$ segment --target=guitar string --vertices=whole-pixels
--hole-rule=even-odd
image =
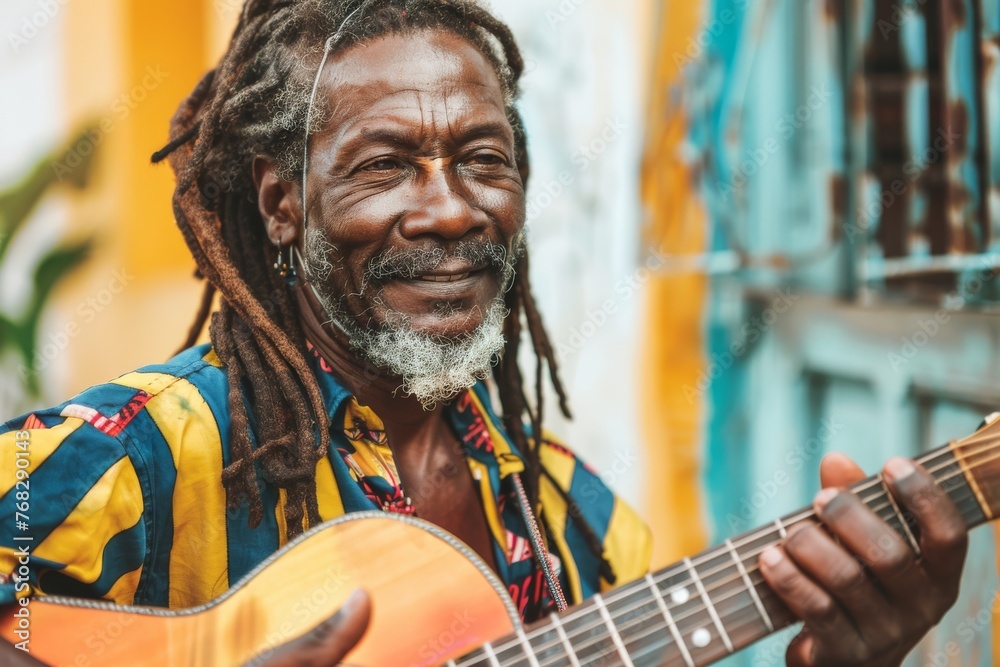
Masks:
[[[727,547],[725,550],[718,548],[706,553],[702,558],[703,563],[722,558],[728,559],[730,565],[715,569],[709,572],[697,576],[703,580],[709,576],[736,567],[731,558]],[[741,574],[712,583],[707,589],[706,593],[718,590],[735,582],[740,582],[743,578]],[[684,620],[693,616],[702,614],[708,609],[708,605],[702,605],[692,609],[687,613],[674,617],[675,622],[679,623]],[[581,626],[572,636],[576,637],[588,634],[592,630],[606,625],[601,621],[596,621],[587,626]],[[893,506],[891,503],[886,503],[876,508],[870,508],[878,514],[882,509],[890,509],[888,519],[898,518]],[[723,602],[736,595],[746,592],[747,588],[743,587],[731,593],[722,597],[717,598],[714,602],[719,603]],[[627,607],[619,611],[612,618],[616,618],[620,617],[622,613],[628,614],[635,609],[643,607],[648,605],[648,601],[639,605],[631,607]],[[799,515],[802,519],[791,519],[787,521],[791,526],[816,515],[810,512],[804,512]],[[613,599],[609,596],[605,601],[610,605],[616,600],[620,601],[636,592],[629,590]],[[653,610],[651,613],[637,619],[629,625],[634,625],[637,623],[643,623],[651,617],[655,617],[659,615],[658,610]],[[741,558],[745,566],[747,558],[752,558],[763,551],[770,545],[765,545],[764,549],[760,549],[756,552],[752,552]],[[876,499],[880,496],[886,495],[883,489],[863,501],[867,503]],[[695,579],[689,575],[689,580],[684,584],[676,584],[671,588],[677,588],[678,585],[687,587],[694,583]],[[748,576],[759,571],[758,567],[752,565],[748,570]],[[675,575],[668,574],[658,580],[654,578],[654,580],[657,584]],[[970,494],[965,500],[972,499],[971,490],[966,487],[962,492]],[[939,480],[941,484],[957,475],[950,475]],[[542,645],[539,650],[544,650],[556,644],[558,642],[551,642],[548,646]],[[938,467],[934,469],[935,472],[953,464],[949,463],[948,465]],[[685,565],[678,573],[684,572],[687,568]],[[742,611],[742,607],[734,611]],[[880,518],[887,519],[879,514]],[[680,607],[682,605],[677,605],[675,609]],[[589,644],[583,644],[582,648]],[[583,609],[584,612],[591,610]],[[872,488],[871,484],[867,488]],[[764,589],[769,593],[769,589]],[[637,590],[641,591],[641,587]]]
[[[736,567],[727,553],[721,553],[718,548],[703,555],[698,561],[703,564],[725,557],[728,564],[724,567],[718,567],[699,576],[703,579],[711,575]],[[654,582],[658,584],[668,579],[684,573],[688,578],[685,582],[674,584],[671,588],[682,586],[688,587],[694,584],[695,580],[693,575],[687,572],[687,566],[680,566],[664,572],[659,578],[654,578]],[[734,581],[742,579],[741,575],[710,584],[707,592],[714,592]],[[575,612],[562,617],[567,624],[577,617],[589,615],[593,609],[580,607]],[[609,595],[606,600],[609,605],[635,593],[630,589],[624,589],[613,596]],[[693,608],[689,612],[674,619],[680,622],[691,616],[703,613],[708,607],[703,605]],[[575,628],[574,636],[581,635],[594,628],[602,626],[604,622],[595,622],[589,625]],[[511,647],[520,646],[520,641],[512,641],[505,645],[497,645],[496,649],[501,652]],[[540,631],[544,634],[549,631],[543,627],[527,633],[529,639],[538,637]],[[746,561],[753,558],[764,549],[742,555],[741,561],[746,565]],[[771,537],[777,532],[772,530],[757,538]],[[798,521],[788,520],[788,525],[796,525]],[[758,570],[751,565],[750,574]],[[628,613],[630,609],[619,610]],[[679,603],[674,609],[681,608]],[[883,508],[890,508],[887,503]],[[741,545],[748,541],[741,540]],[[809,517],[803,516],[802,521]],[[548,647],[543,645],[540,650]],[[621,613],[615,613],[617,618]]]
[[[637,625],[641,626],[651,621],[656,621],[657,625],[644,631],[633,634],[623,639],[623,643],[633,644],[652,635],[662,635],[667,644],[657,643],[642,647],[641,652],[664,645],[678,644],[671,633],[664,633],[663,614],[654,598],[635,606],[635,611],[651,605],[650,613],[646,613],[629,623],[615,624],[616,631],[627,632]],[[742,616],[747,611],[753,611],[751,619],[757,625],[761,625],[760,614],[752,601],[748,604],[736,606],[724,613],[726,617]],[[582,652],[604,641],[603,636],[588,637],[588,641],[573,645],[573,650]],[[681,624],[689,615],[673,617],[680,636],[706,626],[701,624],[697,627],[682,629]],[[734,636],[745,624],[734,620],[726,627]],[[600,653],[587,658],[595,658],[617,653],[616,647],[608,647]],[[539,662],[540,667],[559,663],[559,655],[551,656],[555,661],[548,659]],[[536,653],[554,647],[558,643],[551,643],[547,647],[541,648]],[[643,594],[643,589],[636,589],[635,594]],[[633,650],[628,653],[634,657],[637,652]],[[748,594],[745,589],[741,592]]]
[[[638,624],[642,624],[661,615],[657,609],[652,609],[650,613],[646,613],[630,622],[625,624],[614,626],[619,630],[623,630],[634,626]],[[709,587],[709,591],[717,590],[734,582],[740,582],[743,578],[741,573],[739,576],[730,577],[719,582]],[[744,586],[726,595],[713,600],[715,604],[719,604],[731,598],[735,595],[745,593],[749,595],[748,590]],[[635,610],[650,606],[648,599],[647,601],[631,607],[626,607],[615,614],[612,618],[620,618],[622,611],[626,615]],[[674,617],[675,622],[680,623],[685,619],[695,615],[703,614],[704,610],[707,609],[707,605],[695,609],[686,614]],[[882,509],[889,509],[889,519],[895,518],[899,518],[894,508],[891,503],[886,503],[881,506],[870,508],[878,514]],[[713,552],[709,552],[706,556],[716,552],[714,556],[704,562],[709,562],[716,559],[723,558],[730,560],[728,548],[723,551],[717,548]],[[576,632],[574,636],[580,636],[584,634],[588,634],[592,630],[606,625],[596,621],[588,626],[584,626],[577,630],[583,630],[583,632]],[[725,615],[729,616],[735,613],[742,613],[752,608],[756,607],[755,602],[748,605],[742,605],[736,608],[731,611],[727,611]],[[964,502],[971,499],[975,499],[967,485],[961,491],[969,495],[958,502]],[[578,647],[582,650],[598,642],[602,639],[598,636],[595,640],[583,643]],[[619,600],[642,591],[642,587],[637,589],[627,591],[624,596],[619,596]],[[886,495],[884,491],[880,491],[867,499],[864,499],[866,503],[876,499],[880,496]],[[658,631],[655,627],[654,629],[633,637],[630,641],[648,636],[652,632]],[[953,474],[942,478],[938,483],[942,483],[956,476]],[[762,590],[758,589],[758,593],[762,592],[769,595],[773,595],[770,589],[766,588]],[[759,568],[751,567],[747,575],[758,572]],[[543,645],[539,650],[546,650],[556,643],[551,643],[547,646]],[[730,568],[725,567],[723,568],[716,568],[712,573],[723,571]],[[934,471],[938,471],[949,466],[946,465],[935,468]],[[749,558],[764,550],[762,549],[754,553],[748,554]],[[759,610],[754,609],[754,618],[759,616]],[[704,575],[698,575],[702,579],[710,575],[707,573]],[[987,461],[981,461],[977,464],[983,464],[993,459],[987,459]],[[687,585],[695,581],[692,577]],[[880,518],[887,519],[879,514]],[[747,557],[740,559],[745,561]],[[722,627],[727,627],[724,623]],[[668,643],[676,643],[672,641]]]
[[[713,599],[713,603],[718,606],[738,595],[746,595],[749,601],[721,612],[724,618],[740,618],[750,611],[749,622],[745,623],[735,620],[722,624],[728,633],[735,636],[745,627],[749,625],[760,626],[763,622],[760,611],[745,585],[724,595]],[[662,615],[657,607],[644,612],[636,618],[619,624],[615,623],[616,630],[627,633],[636,626],[643,626],[651,620],[658,622]],[[658,626],[632,634],[627,641],[631,644],[641,642],[653,635],[662,634],[663,628],[659,622]],[[765,599],[777,599],[776,594],[767,586],[762,576],[758,575],[760,582],[752,582],[761,598],[762,606]],[[671,635],[667,634],[662,637],[667,642],[654,643],[637,650],[640,653],[677,643]],[[891,504],[887,503],[877,508],[872,508],[883,520],[887,519],[878,512],[883,509],[889,509],[888,518],[897,518]],[[633,611],[649,607],[650,600],[618,611],[625,611],[624,617]],[[735,582],[743,583],[743,576],[723,580],[720,585],[710,590],[719,589]],[[581,643],[578,648],[582,651],[599,643],[602,638],[598,637],[594,640]],[[683,621],[695,615],[695,612],[672,617],[679,628]],[[960,491],[968,496],[960,501],[976,500],[969,487],[965,487]],[[595,657],[607,656],[617,652],[613,647],[608,647]],[[643,587],[639,587],[629,593],[629,595],[643,594]],[[725,558],[729,556],[728,551],[720,554],[715,558]],[[747,578],[754,579],[750,576],[760,570],[750,570]],[[621,614],[613,614],[612,618],[622,618]],[[551,663],[545,662],[540,663],[542,667]],[[601,625],[593,624],[591,630]],[[765,588],[759,588],[760,584],[764,584]],[[629,652],[635,658],[635,652]],[[874,498],[881,494],[874,494]],[[684,635],[684,631],[678,633]],[[687,628],[693,630],[698,628]]]
[[[958,446],[954,446],[950,449],[943,449],[936,454],[926,457],[923,462],[925,464],[938,460],[946,456],[950,453],[954,453]],[[720,550],[716,549],[705,554],[698,559],[700,563],[708,562],[722,557],[722,553],[714,553]],[[633,594],[633,591],[625,590],[621,594],[614,596],[610,595],[605,599],[609,604],[623,599],[629,595]],[[797,517],[810,518],[815,515],[810,511],[806,511],[786,521],[793,525],[801,521]],[[958,459],[955,457],[946,464],[937,466],[929,470],[929,472],[936,472],[958,463]],[[678,566],[673,573],[667,571],[655,582],[659,583],[666,579],[674,576],[683,569]],[[573,617],[588,613],[593,610],[581,609],[574,613],[568,614],[563,618],[571,621]],[[872,479],[874,483],[862,484],[857,488],[852,490],[856,493],[861,490],[873,488],[878,481],[877,479]],[[709,588],[710,592],[716,590],[736,579],[736,576],[731,578]],[[510,647],[518,646],[521,642],[510,642],[506,645],[498,645],[497,648],[500,652],[506,650]],[[542,627],[527,634],[528,638],[537,637],[539,632],[545,633],[549,631]],[[935,481],[940,484],[963,473],[959,470],[957,473],[951,474],[941,479]],[[976,454],[986,451],[996,446],[987,444],[985,447],[981,447],[978,452],[974,452],[965,458],[970,458]],[[881,495],[886,495],[884,489],[880,489],[880,491],[865,500],[866,504]],[[974,446],[980,444],[974,441],[969,443],[964,442],[959,445],[964,449],[970,449]],[[707,605],[699,609],[695,610],[681,618],[685,618],[698,613],[703,613]],[[974,465],[982,465],[997,457],[993,457],[983,461],[978,461]],[[588,629],[592,629],[603,625],[603,623],[592,623]],[[775,531],[769,529],[765,534],[760,537],[768,536]],[[881,506],[882,509],[891,507],[891,502]],[[718,568],[711,573],[722,571],[729,568]],[[751,566],[751,572],[756,572],[759,568]],[[581,634],[579,630],[585,629],[580,627],[574,635],[577,636]],[[739,542],[744,545],[748,540],[745,538]],[[689,583],[694,582],[693,576]],[[626,607],[624,611],[627,613],[629,611]],[[707,572],[705,576],[710,576]],[[742,560],[746,560],[745,556]]]
[[[926,457],[921,463],[925,465],[938,461],[951,455],[952,459],[943,464],[927,469],[932,474],[958,463],[958,459],[955,455],[959,449],[970,449],[981,444],[975,440],[974,435],[948,448],[944,448]],[[766,529],[755,531],[734,543],[734,548],[770,536],[776,531],[770,527]],[[694,559],[692,563],[703,564],[723,557],[720,546]],[[793,526],[815,516],[814,511],[808,510],[783,520],[788,525]],[[654,577],[654,582],[658,584],[687,570],[687,565],[673,567],[673,571],[665,570],[659,578]],[[877,477],[850,489],[855,494],[883,485]],[[714,591],[742,579],[742,574],[711,584],[706,593]],[[521,642],[518,638],[493,647],[498,653],[520,646]],[[577,637],[605,624],[601,621],[576,629],[570,637]],[[608,605],[634,594],[634,591],[624,591],[618,594],[610,594],[604,599]],[[569,621],[578,616],[585,615],[593,610],[580,608],[561,617],[564,621]],[[525,634],[527,639],[536,638],[552,631],[544,626]],[[889,518],[898,518],[891,502],[870,509],[877,513],[887,508],[891,511]],[[674,620],[679,621],[704,612],[709,606],[703,605]],[[701,579],[737,566],[734,563],[697,576]],[[996,447],[996,445],[986,444],[977,451],[962,457],[967,462],[973,456]],[[889,497],[883,488],[862,501],[866,504],[882,496]],[[964,474],[960,466],[958,471],[935,481],[939,485],[953,478]],[[742,562],[760,553],[768,546],[742,557]],[[999,457],[995,456],[983,461],[976,461],[975,465],[983,465]],[[748,571],[748,575],[759,571],[759,567],[752,564]],[[617,613],[613,618],[618,618],[621,612],[629,613],[633,609],[625,608]],[[694,583],[695,579],[691,577],[687,585]],[[733,597],[730,595],[720,601]],[[637,605],[637,609],[646,605]],[[559,642],[552,642],[550,647]],[[650,618],[657,614],[649,614]]]
[[[688,613],[676,616],[675,619],[678,623],[683,623],[683,621],[692,616],[702,614],[708,606],[697,606]],[[598,627],[606,627],[605,624],[599,622],[597,623],[592,623],[589,627],[583,626],[579,628],[575,628],[572,634],[575,639],[588,631]],[[649,620],[650,617],[655,617],[660,615],[657,610],[653,610],[652,612],[636,619],[628,625],[629,627],[638,623],[643,623]],[[736,576],[710,587],[710,591],[715,591],[737,580]],[[513,642],[506,646],[502,645],[497,645],[497,650],[502,653],[510,648],[520,648],[520,642]],[[636,594],[636,590],[626,589],[619,595],[615,599],[619,601],[625,598]],[[722,598],[717,599],[716,602],[720,603],[736,594],[747,593],[745,587],[741,587],[740,589]],[[546,645],[532,648],[538,651],[544,651],[559,643],[554,641]],[[623,612],[627,614],[631,612],[631,608],[627,607],[623,609],[616,611],[614,618],[620,618]],[[708,560],[715,560],[723,557],[723,554],[722,553],[712,554]],[[581,608],[575,616],[592,612],[592,610]],[[746,605],[733,611],[736,612],[744,612],[750,605]],[[632,605],[638,608],[649,605],[648,601],[639,605]],[[529,633],[529,636],[538,637],[538,630]],[[689,585],[695,581],[692,576],[688,582],[684,582]],[[551,632],[543,628],[538,628],[544,632]],[[888,508],[891,506],[887,504],[882,508]],[[756,573],[756,567],[751,570]],[[727,612],[727,616],[731,615],[731,612]],[[675,609],[680,607],[682,605],[677,605]],[[755,617],[760,613],[755,612]],[[624,628],[626,626],[615,626]],[[742,558],[745,561],[747,557]],[[764,590],[768,593],[767,589]],[[568,618],[566,620],[572,620]]]
[[[634,658],[643,653],[653,650],[662,650],[679,644],[671,633],[665,631],[664,625],[658,625],[636,634],[622,641],[629,645],[652,636],[658,641],[628,651],[629,656]],[[752,612],[747,622],[735,620],[728,626],[729,634],[737,637],[741,629],[752,625],[756,628],[763,624],[753,602],[735,608],[725,613],[727,617],[744,616],[747,611]],[[598,653],[588,656],[580,664],[590,664],[593,660],[601,660],[618,652],[614,646],[604,648]],[[549,667],[560,663],[560,655],[555,655],[551,658],[539,662],[539,667]],[[602,637],[595,640],[573,647],[574,651],[582,651],[601,643]],[[643,622],[664,618],[657,608],[657,612],[643,617]],[[690,630],[696,630],[699,628],[689,628],[682,631],[678,625],[678,634],[683,636]],[[744,646],[734,647],[734,652]],[[711,645],[707,645],[701,649],[706,649]],[[730,652],[724,649],[724,655]],[[680,652],[676,658],[681,658]],[[715,645],[721,646],[721,642]]]
[[[654,600],[647,598],[643,602],[615,611],[612,615],[613,621],[622,617],[623,623],[615,622],[615,629],[620,632],[628,632],[632,628],[663,617],[659,607],[655,606],[634,619],[624,621],[624,617],[632,613],[655,604]],[[753,617],[758,624],[762,622],[756,604],[751,598],[749,604],[743,604],[721,613],[726,617],[737,615],[749,610],[753,610]],[[746,586],[742,586],[712,599],[713,604],[718,606],[739,595],[751,596]],[[706,607],[690,609],[687,613],[671,616],[679,627],[686,620],[694,616],[701,615]],[[654,633],[662,632],[663,627],[656,627],[646,631],[631,635],[628,641],[632,643],[643,639]],[[738,576],[725,579],[709,590],[717,590],[734,583],[744,584],[742,573]],[[600,642],[604,638],[597,636],[574,647],[582,651]],[[643,594],[646,587],[640,585],[619,600],[623,600],[630,596]],[[727,632],[738,631],[741,626],[735,623],[723,624]],[[538,651],[544,651],[560,642],[551,642],[538,647]],[[727,549],[725,553],[720,554],[715,558],[727,558],[732,564],[732,559]],[[589,634],[589,631],[601,627],[602,623],[593,623],[584,634]],[[769,589],[758,589],[758,594],[764,593],[774,598]],[[767,583],[761,578],[761,582],[754,583],[755,588],[761,583]],[[540,662],[540,666],[545,667],[549,662]],[[611,648],[606,653],[614,653],[615,649]],[[752,572],[748,571],[748,578],[752,579]],[[720,568],[716,571],[722,571],[729,568]],[[752,558],[754,554],[747,555]],[[683,605],[677,605],[676,609]]]
[[[678,644],[672,633],[665,633],[662,624],[663,614],[652,598],[645,601],[617,611],[611,614],[616,631],[625,632],[637,625],[641,625],[653,620],[658,621],[656,626],[627,638],[626,643],[633,644],[654,635],[660,635],[662,640],[628,652],[631,657],[654,650],[667,648]],[[724,612],[723,616],[727,619],[734,619],[723,625],[729,633],[735,636],[744,628],[749,626],[760,627],[762,620],[755,603],[751,600],[748,604],[741,604]],[[683,622],[693,616],[701,614],[707,607],[702,606],[682,615],[672,615],[680,635],[699,628],[682,628]],[[617,646],[608,646],[599,653],[587,657],[579,664],[584,665],[617,654]],[[623,611],[627,614],[650,606],[650,611],[627,623],[614,623],[614,619],[621,618]],[[582,652],[604,641],[606,637],[598,636],[573,646],[574,652]],[[560,645],[562,641],[554,641],[537,647],[530,646],[535,655]],[[749,595],[748,590],[744,587],[715,600],[715,604],[719,604],[739,594]],[[539,667],[546,667],[560,663],[561,656],[557,654],[548,659],[538,661]],[[642,593],[647,590],[645,586],[638,586],[627,591],[619,600]],[[758,590],[759,595],[769,600],[778,598],[773,591],[766,587]],[[607,624],[602,622],[589,625],[587,632],[596,628],[607,628]],[[751,612],[746,622],[735,619],[746,616],[747,611]],[[477,662],[471,663],[463,661],[459,665],[471,665],[480,664],[477,657]],[[578,631],[570,634],[571,637],[578,637],[582,634]],[[497,655],[509,649],[503,648],[496,651]],[[523,648],[519,642],[510,648]],[[710,627],[711,624],[699,624],[699,627]],[[717,586],[708,590],[715,590],[722,587]],[[714,558],[724,557],[723,553]],[[516,658],[523,663],[524,658]],[[675,610],[683,605],[676,605]]]

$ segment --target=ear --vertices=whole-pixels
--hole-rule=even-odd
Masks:
[[[265,156],[256,156],[253,163],[253,177],[258,193],[258,205],[268,236],[273,243],[285,246],[294,244],[298,245],[301,238],[301,223],[300,186],[296,183],[282,179],[279,175],[279,167],[275,159]]]

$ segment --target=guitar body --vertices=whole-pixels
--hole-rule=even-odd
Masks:
[[[361,643],[348,655],[346,663],[362,667],[429,667],[461,657],[464,665],[573,665],[590,664],[635,666],[704,667],[796,622],[796,618],[764,580],[757,561],[766,547],[781,544],[793,525],[818,523],[811,506],[731,539],[725,543],[594,597],[524,628],[503,584],[465,544],[429,522],[375,511],[350,514],[314,528],[285,546],[220,597],[199,608],[171,611],[44,596],[29,603],[31,654],[47,664],[77,667],[161,666],[174,667],[243,666],[268,651],[302,636],[333,615],[354,589],[365,588],[372,597],[373,619]],[[917,458],[958,510],[967,530],[1000,517],[1000,413],[993,413],[979,431]],[[910,521],[879,475],[853,484],[849,490],[920,554]],[[17,644],[21,620],[9,613],[0,619],[0,638]]]
[[[244,664],[268,650],[306,634],[337,611],[352,591],[364,587],[372,597],[373,616],[367,634],[346,662],[363,667],[437,665],[514,630],[521,622],[502,582],[468,547],[446,532],[425,521],[379,511],[349,514],[314,528],[282,548],[221,597],[202,607],[180,611],[124,606],[57,597],[40,597],[29,602],[31,656],[53,665],[209,667]],[[7,615],[0,620],[0,637],[16,644],[17,620]]]

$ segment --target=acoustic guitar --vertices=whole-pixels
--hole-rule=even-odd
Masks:
[[[201,607],[175,611],[55,597],[40,597],[30,602],[30,654],[48,664],[73,667],[140,666],[198,667],[253,664],[256,656],[304,634],[335,613],[352,591],[362,586],[372,595],[373,617],[364,639],[348,657],[349,664],[370,667],[447,666],[452,667],[662,665],[684,667],[706,666],[796,621],[763,580],[756,563],[762,549],[781,542],[791,525],[816,520],[811,509],[804,509],[666,568],[524,628],[502,582],[466,545],[432,524],[404,516],[373,511],[346,515],[308,531],[282,548],[221,597]],[[977,433],[917,458],[958,507],[969,529],[992,520],[1000,505],[1000,414],[996,412]],[[851,490],[920,552],[915,525],[894,501],[880,475],[854,485]],[[0,622],[0,635],[10,643],[20,642],[18,617],[7,614]]]

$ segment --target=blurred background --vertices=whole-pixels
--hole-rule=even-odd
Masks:
[[[549,421],[654,527],[658,567],[808,504],[818,488],[818,462],[826,451],[846,451],[872,474],[893,454],[913,455],[970,433],[1000,402],[1000,113],[1000,6],[993,0],[506,0],[495,7],[513,28],[527,59],[523,103],[533,167],[527,202],[535,288],[571,394],[575,421]],[[65,399],[84,388],[172,355],[188,329],[200,296],[191,259],[172,220],[170,169],[150,166],[149,155],[165,143],[170,114],[226,48],[241,0],[4,0],[0,16],[0,420]],[[907,662],[911,665],[994,665],[998,579],[994,530],[975,531],[960,601]],[[729,665],[778,665],[790,635],[787,631],[728,661]]]

